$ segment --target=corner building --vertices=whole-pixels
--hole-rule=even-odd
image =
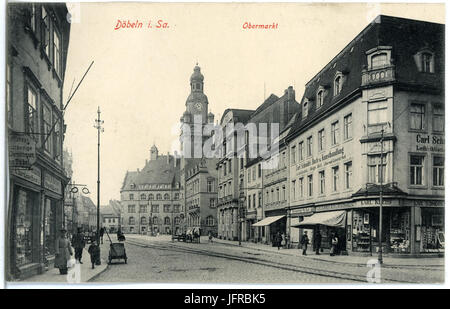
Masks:
[[[306,230],[312,239],[314,229],[320,229],[322,234],[322,247],[330,247],[330,233],[337,233],[340,240],[340,250],[350,253],[375,254],[378,250],[380,194],[382,198],[382,231],[381,236],[383,253],[416,255],[443,252],[444,212],[444,66],[444,25],[381,15],[374,20],[307,84],[301,103],[302,110],[287,139],[290,154],[289,189],[290,233],[302,233]]]

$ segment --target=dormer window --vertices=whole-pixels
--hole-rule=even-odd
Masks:
[[[303,118],[306,118],[308,114],[308,102],[306,99],[303,104],[302,110]]]
[[[387,53],[381,53],[373,56],[372,55],[371,62],[371,67],[374,68],[379,68],[388,65],[387,57]]]
[[[368,69],[371,70],[387,67],[391,65],[391,53],[392,47],[388,46],[379,46],[369,50],[366,52],[367,58]]]
[[[319,87],[319,91],[317,93],[317,108],[319,108],[323,106],[324,102],[324,90],[320,88]]]
[[[430,50],[428,48],[424,48],[414,55],[414,59],[418,68],[419,72],[430,73],[434,73],[435,71],[435,60],[434,53]]]
[[[342,72],[338,71],[337,71],[335,75],[333,86],[334,92],[334,96],[340,95],[344,81],[344,75]]]

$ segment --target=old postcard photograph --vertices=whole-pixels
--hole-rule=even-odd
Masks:
[[[5,118],[4,277],[7,286],[47,284],[158,284],[259,285],[370,285],[445,284],[445,3],[322,3],[236,3],[54,2],[9,1],[5,6]],[[197,302],[194,293],[189,303]]]

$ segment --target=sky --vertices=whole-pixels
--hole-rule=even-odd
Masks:
[[[302,98],[305,84],[377,16],[381,14],[440,23],[445,23],[445,8],[443,4],[393,4],[357,3],[335,4],[275,3],[244,4],[226,3],[219,4],[177,3],[80,3],[82,5],[70,4],[73,13],[64,88],[64,99],[68,98],[93,60],[93,65],[65,111],[65,120],[67,127],[64,144],[73,156],[74,182],[88,185],[91,200],[96,201],[97,175],[97,131],[93,126],[100,106],[104,130],[101,134],[101,205],[107,204],[110,199],[120,199],[120,191],[126,171],[141,169],[150,157],[149,149],[155,143],[161,154],[172,153],[174,142],[178,139],[176,127],[185,109],[185,103],[190,91],[189,79],[197,62],[205,78],[204,91],[209,100],[209,109],[219,120],[226,108],[256,109],[271,93],[281,97],[288,86],[295,87],[297,102]],[[278,23],[278,28],[269,30],[243,29],[244,22],[259,24]],[[143,22],[143,28],[115,29],[118,21]],[[168,24],[168,28],[155,28],[159,19]],[[149,21],[153,26],[147,29]]]

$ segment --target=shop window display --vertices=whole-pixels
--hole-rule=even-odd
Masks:
[[[443,238],[444,230],[444,216],[443,211],[436,209],[428,209],[422,208],[422,225],[420,228],[421,233],[420,234],[420,244],[421,252],[441,252],[444,248],[444,242]]]
[[[45,199],[45,214],[44,218],[45,248],[45,256],[51,255],[55,253],[56,231],[56,220],[55,203],[49,199]]]
[[[365,213],[361,211],[354,211],[353,214],[353,232],[352,230],[353,238],[352,236],[353,242],[353,250],[357,252],[371,252],[371,232],[370,221],[371,217],[369,213]]]
[[[15,248],[15,259],[16,267],[28,264],[33,262],[32,250],[33,228],[33,217],[32,198],[31,194],[23,190],[19,190],[17,195],[15,219],[13,231],[13,241]]]
[[[405,253],[409,252],[410,248],[410,210],[406,211],[392,211],[390,218],[390,246],[391,252],[401,253],[401,252]]]

